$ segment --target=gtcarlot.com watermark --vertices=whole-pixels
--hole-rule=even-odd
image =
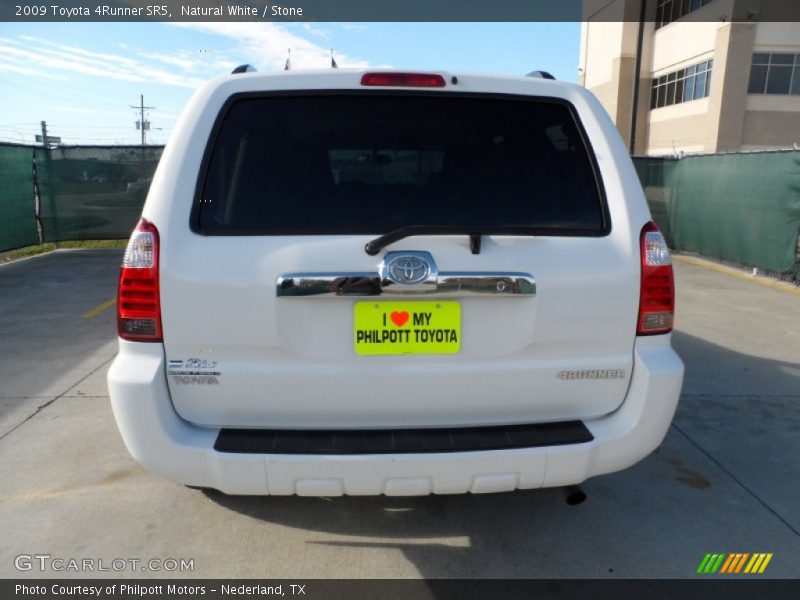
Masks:
[[[15,557],[14,566],[19,571],[58,572],[77,572],[82,573],[105,572],[152,572],[156,573],[171,572],[194,572],[194,559],[160,558],[113,558],[109,559],[93,558],[55,557],[49,554],[20,554]]]

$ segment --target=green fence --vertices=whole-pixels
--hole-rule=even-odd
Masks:
[[[642,157],[634,160],[655,220],[663,230],[672,248],[757,266],[778,273],[798,273],[798,233],[800,229],[800,151],[788,151],[690,156],[679,160]]]
[[[138,219],[163,147],[122,146],[94,147],[61,147],[48,151],[41,149],[36,150],[40,196],[40,216],[44,240],[57,241],[88,239],[113,239],[128,238]]]
[[[35,215],[35,202],[33,180],[33,151],[31,147],[11,145],[0,145],[0,251],[39,243]]]
[[[672,248],[674,244],[671,234],[669,214],[670,196],[671,185],[670,178],[672,172],[678,163],[677,159],[670,159],[658,157],[636,157],[633,162],[643,186],[652,217],[666,238]]]
[[[37,217],[44,242],[95,239],[123,239],[129,236],[139,217],[154,172],[163,150],[163,146],[64,146],[49,150],[39,147],[8,144],[0,144],[0,252],[39,243]]]

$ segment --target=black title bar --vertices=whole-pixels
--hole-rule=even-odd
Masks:
[[[797,598],[800,587],[798,581],[743,578],[712,579],[699,577],[691,580],[497,580],[478,579],[430,580],[195,580],[179,579],[157,580],[82,579],[68,580],[5,580],[0,583],[0,595],[3,599],[58,600],[78,600],[90,598],[105,600],[163,600],[192,599],[217,600],[231,598],[263,599],[280,598],[298,600],[511,600],[523,599],[550,600],[600,600],[625,598],[650,599],[679,598],[683,600],[752,600]]]
[[[175,22],[181,21],[290,22],[500,22],[639,21],[641,14],[641,0],[315,0],[281,0],[277,2],[261,0],[0,0],[0,22],[115,22],[152,21]],[[800,21],[800,3],[795,0],[716,0],[680,18],[687,21],[731,21],[742,22],[765,21],[779,22]],[[657,20],[657,0],[645,0],[645,21]]]

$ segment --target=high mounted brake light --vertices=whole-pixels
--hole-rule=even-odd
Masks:
[[[640,238],[641,254],[641,287],[637,334],[642,335],[662,334],[670,332],[673,327],[675,300],[673,269],[668,247],[664,238],[655,223],[649,222],[643,227]]]
[[[117,305],[118,334],[123,340],[157,342],[162,341],[162,332],[160,310],[159,275],[159,236],[156,227],[145,219],[141,219],[129,240],[124,256],[119,278]]]
[[[444,78],[440,75],[434,74],[395,72],[373,72],[364,74],[361,79],[361,86],[386,87],[445,87],[446,83]]]

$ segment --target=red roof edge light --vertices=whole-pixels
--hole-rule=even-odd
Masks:
[[[436,74],[415,73],[401,72],[372,72],[363,74],[360,82],[362,86],[383,87],[429,87],[440,88],[445,87],[446,83],[443,76]]]

